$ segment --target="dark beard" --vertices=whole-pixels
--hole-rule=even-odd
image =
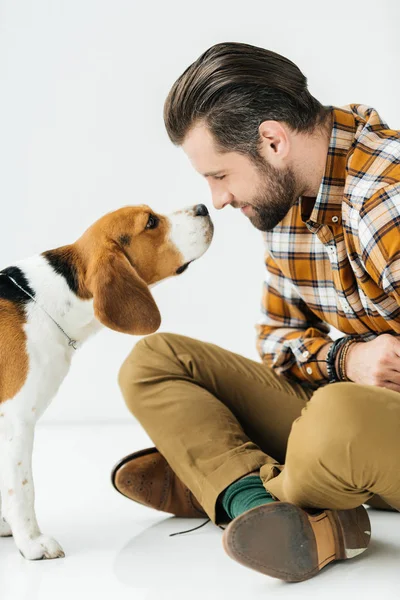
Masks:
[[[250,203],[256,212],[255,216],[249,218],[254,227],[262,231],[270,231],[284,218],[290,209],[298,199],[296,192],[296,179],[293,171],[289,167],[285,170],[277,169],[263,161],[257,162],[257,167],[262,179],[263,183],[258,190],[256,195]]]

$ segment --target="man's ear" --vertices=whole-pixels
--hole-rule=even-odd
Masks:
[[[260,145],[260,154],[267,162],[273,166],[278,168],[282,166],[282,162],[286,159],[290,150],[290,139],[288,133],[287,127],[279,121],[268,120],[263,122],[259,125]]]
[[[101,255],[93,266],[92,272],[89,276],[88,286],[93,296],[95,317],[105,326],[120,332],[136,335],[146,335],[154,332],[160,327],[161,319],[159,311],[146,283],[138,274],[122,251],[117,247],[112,249],[108,249]]]

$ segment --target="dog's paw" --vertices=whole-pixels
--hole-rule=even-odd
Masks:
[[[19,547],[20,552],[25,559],[32,560],[51,559],[64,557],[65,555],[63,550],[56,540],[48,536],[41,535],[36,538],[32,539],[21,545]]]
[[[0,537],[7,537],[12,536],[12,532],[10,527],[6,521],[2,518],[0,516]]]

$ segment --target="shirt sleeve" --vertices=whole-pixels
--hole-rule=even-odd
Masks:
[[[317,386],[328,382],[316,361],[316,355],[323,346],[332,341],[328,334],[330,330],[329,326],[310,310],[300,296],[292,282],[283,275],[273,258],[267,252],[266,257],[266,275],[263,287],[262,302],[262,318],[257,326],[257,348],[264,363],[279,373],[283,373],[299,382]]]
[[[359,214],[358,235],[353,238],[358,257],[371,280],[364,283],[364,288],[367,289],[368,296],[378,301],[388,317],[397,321],[399,317],[400,297],[400,182],[380,190],[364,202]],[[388,294],[386,298],[382,297],[381,290]]]

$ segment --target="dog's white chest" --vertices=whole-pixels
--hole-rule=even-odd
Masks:
[[[29,359],[29,367],[27,380],[23,389],[20,393],[21,397],[21,403],[27,411],[35,414],[37,420],[48,406],[56,393],[68,372],[71,361],[73,349],[68,346],[68,339],[64,343],[50,342],[47,340],[46,344],[33,344],[28,342],[27,347]],[[29,322],[26,327],[27,331],[30,329]],[[33,336],[29,335],[28,339]]]

